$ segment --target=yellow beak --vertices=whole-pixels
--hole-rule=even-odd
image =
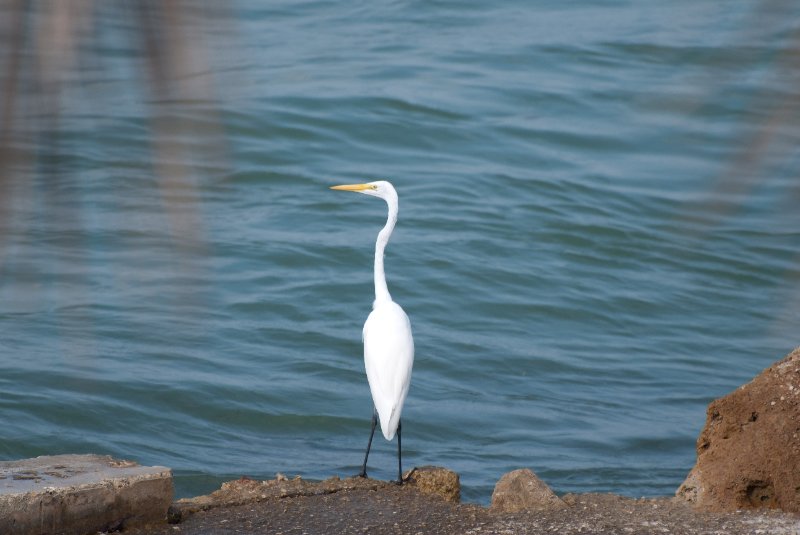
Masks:
[[[348,191],[353,191],[358,192],[370,189],[376,189],[375,185],[369,184],[352,184],[350,185],[343,185],[331,186],[330,189]]]

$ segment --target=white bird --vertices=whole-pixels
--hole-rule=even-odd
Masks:
[[[334,186],[330,189],[358,192],[384,199],[388,206],[388,216],[386,224],[378,235],[375,248],[374,271],[375,298],[373,308],[364,325],[363,334],[365,368],[374,405],[370,436],[360,476],[367,477],[366,471],[367,461],[378,418],[385,438],[391,442],[396,432],[398,440],[398,484],[402,484],[401,435],[401,412],[409,389],[414,357],[414,346],[410,322],[404,310],[393,301],[387,287],[384,269],[384,251],[395,226],[398,214],[398,197],[393,185],[385,180],[361,184]]]

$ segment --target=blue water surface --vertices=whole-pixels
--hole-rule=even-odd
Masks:
[[[0,457],[10,459],[57,453],[101,453],[174,468],[177,496],[202,494],[239,475],[270,479],[277,472],[317,479],[354,474],[360,467],[372,410],[361,354],[361,328],[372,305],[372,246],[387,212],[381,200],[327,190],[332,184],[391,179],[400,194],[400,220],[385,255],[389,289],[411,318],[417,348],[412,387],[402,416],[405,465],[443,465],[460,473],[465,501],[487,503],[496,480],[508,470],[529,466],[558,492],[608,491],[631,496],[670,495],[695,463],[694,445],[710,401],[736,388],[800,343],[800,224],[795,94],[800,77],[790,61],[797,19],[790,6],[775,2],[481,2],[463,1],[239,2],[206,18],[201,9],[185,20],[193,40],[184,78],[197,80],[203,91],[162,100],[144,84],[135,23],[111,7],[97,8],[90,61],[78,61],[62,95],[58,160],[26,167],[12,188],[0,256]],[[371,477],[394,478],[396,445],[377,439],[370,460]]]

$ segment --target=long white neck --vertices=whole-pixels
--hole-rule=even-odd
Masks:
[[[376,242],[374,266],[375,303],[383,301],[391,301],[391,297],[387,286],[384,268],[384,256],[385,248],[394,229],[398,215],[398,202],[396,194],[385,198],[388,206],[388,215],[386,224],[379,233]]]

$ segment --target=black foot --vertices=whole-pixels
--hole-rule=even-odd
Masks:
[[[368,477],[366,471],[363,471],[353,476],[356,477],[367,479]]]

